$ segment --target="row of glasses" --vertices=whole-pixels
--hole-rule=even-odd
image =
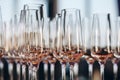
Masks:
[[[35,4],[37,5],[25,5],[26,8],[25,13],[23,16],[25,16],[25,24],[24,22],[25,27],[25,31],[23,35],[24,37],[24,41],[22,41],[26,43],[24,44],[23,44],[25,49],[25,53],[23,50],[24,57],[25,55],[26,63],[30,64],[27,66],[30,66],[30,73],[31,74],[31,70],[32,68],[32,71],[33,79],[37,80],[37,72],[39,64],[41,61],[42,57],[41,57],[44,52],[43,49],[43,37],[42,39],[43,35],[42,33],[43,31],[43,10],[42,12],[43,8],[43,5],[39,4]],[[30,75],[29,74],[29,79],[30,77],[32,75]]]
[[[50,19],[45,18],[47,19],[41,18],[43,17],[42,14],[43,16],[42,12],[44,11],[40,10],[40,11],[37,9],[26,9],[24,13],[26,14],[22,16],[25,16],[22,21],[24,21],[24,24],[27,31],[26,30],[27,35],[25,35],[25,42],[24,40],[25,44],[24,43],[25,47],[27,44],[27,49],[25,55],[26,56],[29,56],[29,61],[26,61],[31,63],[28,63],[32,65],[31,68],[36,70],[34,71],[36,72],[38,68],[40,62],[43,61],[45,64],[52,63],[52,64],[54,68],[54,64],[56,61],[56,59],[54,58],[52,53],[54,49],[55,43],[55,35],[54,37],[53,32],[55,32],[55,28],[56,28],[55,24],[56,24],[55,20],[51,21],[48,20]],[[42,9],[41,6],[43,6],[42,4],[40,7],[40,9]],[[26,53],[28,53],[28,55],[26,55]],[[29,7],[28,5],[27,8]],[[24,19],[25,18],[27,19]],[[31,73],[31,70],[30,71]],[[54,79],[54,76],[53,77]]]
[[[15,19],[11,19],[10,23],[4,23],[4,28],[2,25],[1,28],[1,52],[3,53],[3,57],[6,58],[9,63],[9,71],[10,79],[13,80],[13,75],[12,69],[13,67],[11,63],[14,61],[18,63],[22,64],[23,74],[23,78],[21,79],[25,80],[26,78],[25,72],[25,68],[26,68],[24,64],[28,63],[30,67],[32,65],[33,68],[30,69],[34,69],[34,74],[35,76],[32,78],[36,78],[35,75],[36,77],[36,73],[35,73],[38,68],[37,67],[39,66],[36,66],[40,63],[41,59],[42,58],[40,53],[42,53],[43,46],[39,43],[43,43],[42,42],[41,40],[38,44],[38,39],[42,40],[44,38],[40,38],[42,37],[42,19],[43,15],[42,6],[44,5],[39,5],[37,4],[33,7],[26,5],[25,6],[23,10],[21,10],[20,18],[20,22],[18,23],[17,24],[17,20],[15,15]],[[18,71],[19,72],[20,72],[19,68]],[[39,36],[40,34],[41,36]]]
[[[43,5],[39,4],[35,4],[33,5],[25,5],[23,10],[21,10],[20,18],[20,22],[16,22],[16,16],[13,22],[12,19],[10,23],[6,23],[5,22],[4,27],[1,28],[1,52],[4,52],[3,57],[7,59],[8,61],[12,62],[15,60],[16,62],[20,62],[22,64],[23,72],[24,73],[25,73],[26,63],[29,67],[29,79],[32,80],[37,80],[37,72],[39,64],[42,60],[45,64],[51,63],[54,68],[54,64],[58,59],[61,63],[62,67],[62,80],[66,80],[65,71],[65,67],[68,62],[70,65],[70,80],[74,80],[73,74],[73,70],[74,64],[79,62],[80,58],[84,57],[87,61],[89,65],[89,76],[91,80],[92,80],[92,65],[96,59],[100,64],[102,76],[104,72],[104,63],[105,65],[107,59],[115,57],[115,58],[119,58],[119,24],[120,20],[118,19],[116,27],[111,25],[111,21],[110,14],[101,15],[97,14],[93,14],[93,19],[84,18],[82,22],[81,20],[80,9],[62,9],[61,14],[57,14],[55,18],[52,20],[45,18],[44,17]],[[24,74],[23,73],[24,77],[23,79],[26,79]],[[101,79],[103,80],[104,79],[104,75]],[[52,79],[54,80],[54,75]],[[13,79],[11,76],[11,80]],[[32,79],[31,77],[32,74]]]
[[[89,64],[90,70],[90,77],[91,75],[92,69],[92,65],[95,60],[96,60],[99,62],[101,70],[101,79],[104,80],[104,65],[106,62],[106,60],[110,58],[113,59],[114,55],[116,59],[118,56],[119,58],[119,27],[117,28],[114,27],[116,26],[113,26],[111,21],[110,14],[94,14],[93,17],[92,21],[90,25],[87,24],[89,24],[87,20],[83,21],[82,25],[81,27],[80,15],[77,14],[77,10],[79,13],[79,10],[73,9],[65,9],[61,11],[60,25],[58,26],[57,37],[57,56],[55,53],[55,57],[63,64],[64,62],[64,64],[68,63],[73,66],[74,63],[79,61],[80,58],[83,57],[86,59]],[[70,71],[71,76],[71,80],[73,79],[73,73],[74,72]],[[117,29],[117,35],[115,31],[113,34],[113,28]],[[64,74],[65,74],[63,69],[63,79],[65,79]],[[117,25],[118,27],[119,25],[119,21]],[[112,35],[115,34],[114,36]],[[76,17],[77,15],[77,19]],[[117,53],[117,57],[116,55]],[[90,78],[92,78],[91,76]],[[116,40],[118,41],[115,41]]]

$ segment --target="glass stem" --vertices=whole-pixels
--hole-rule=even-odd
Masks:
[[[89,68],[88,66],[89,70],[88,68],[89,72],[89,80],[92,80],[92,74],[93,68],[93,64],[88,64]]]
[[[62,64],[62,80],[66,80],[66,72],[65,74],[66,70],[65,72],[66,65],[64,64]]]
[[[22,65],[22,80],[26,80],[26,65]]]
[[[117,63],[114,63],[113,66],[114,78],[114,80],[117,80],[117,75],[118,67]]]
[[[3,68],[4,66],[2,62],[1,61],[0,59],[0,80],[3,80]]]
[[[13,65],[14,64],[10,63],[9,62],[8,67],[10,78],[10,80],[13,80]]]
[[[78,63],[75,63],[74,66],[74,70],[75,80],[78,80],[78,70],[79,72],[78,67]]]
[[[74,72],[73,67],[75,66],[71,65],[70,66],[70,80],[74,80]]]
[[[33,67],[33,79],[31,80],[38,80],[37,75],[37,68],[35,67]]]
[[[104,80],[104,64],[102,63],[101,62],[100,66],[101,78],[103,80]]]
[[[47,75],[48,68],[48,64],[45,63],[44,66],[44,70],[45,76],[45,80],[48,80],[48,73]]]
[[[18,80],[20,80],[20,66],[21,66],[18,62],[17,67],[17,72]]]
[[[29,71],[29,80],[32,80],[32,66],[30,64],[28,68],[30,69],[28,69]]]
[[[54,64],[51,64],[51,80],[54,80]]]

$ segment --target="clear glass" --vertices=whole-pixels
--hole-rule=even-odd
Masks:
[[[112,47],[113,45],[112,49],[114,50],[114,55],[116,58],[120,58],[120,39],[119,41],[120,37],[120,17],[118,17],[116,23],[115,27],[114,25],[115,28],[113,28],[112,33],[112,35],[115,37],[113,38],[112,39],[112,44],[113,42]],[[113,40],[114,38],[114,42]]]
[[[39,12],[39,16],[38,14],[37,19],[42,20],[43,19],[45,15],[44,14],[44,5],[42,4],[25,4],[24,7],[23,11],[24,10],[30,10],[28,9],[33,10],[38,10]]]
[[[38,66],[41,61],[42,58],[40,57],[42,57],[41,52],[42,52],[40,48],[39,48],[39,39],[43,39],[42,35],[41,37],[42,31],[38,30],[41,28],[42,30],[41,26],[42,27],[40,23],[43,21],[37,19],[39,18],[37,18],[39,15],[39,11],[34,9],[29,9],[27,10],[26,11],[26,17],[27,15],[26,20],[27,18],[26,23],[25,30],[26,28],[25,32],[28,34],[24,35],[27,37],[25,38],[26,42],[25,46],[27,46],[28,53],[27,51],[26,57],[27,56],[29,56],[28,59],[30,63],[29,63],[32,68],[29,68],[34,72],[33,75],[34,79],[35,77],[35,80],[37,80],[37,74]],[[40,47],[43,48],[41,45]],[[36,71],[36,76],[35,74]],[[40,37],[42,38],[39,38]]]
[[[1,5],[0,8],[0,57],[1,59],[5,50],[4,47],[4,42],[5,44],[4,39],[4,28],[2,18]]]
[[[119,41],[120,37],[119,39],[120,35],[120,17],[116,17],[118,18],[114,21],[112,21],[113,26],[112,29],[111,33],[112,37],[111,39],[112,45],[112,50],[114,54],[114,56],[112,60],[113,64],[113,68],[114,72],[113,70],[114,74],[114,79],[116,80],[117,78],[118,64],[120,56],[120,48],[119,50],[120,46],[120,39]]]
[[[35,4],[29,5],[31,4],[26,4],[25,6],[24,4],[24,8],[25,9],[21,10],[20,19],[20,27],[22,28],[19,28],[23,31],[20,34],[20,39],[21,37],[20,41],[19,39],[20,47],[19,49],[22,51],[19,51],[23,54],[20,54],[21,58],[21,62],[20,60],[21,63],[26,65],[26,63],[29,67],[29,76],[32,75],[32,79],[38,80],[36,79],[38,78],[37,75],[38,66],[41,61],[43,57],[41,53],[43,52],[43,21],[44,23],[43,16],[44,18],[43,13],[43,5],[41,4]],[[31,73],[34,72],[33,74]]]
[[[61,27],[61,15],[60,14],[56,14],[56,18],[55,16],[56,20],[56,30],[55,28],[56,33],[52,34],[55,36],[56,36],[54,43],[55,41],[54,45],[53,54],[53,56],[60,61],[62,70],[62,80],[66,80],[66,74],[65,73],[66,69],[65,71],[66,67],[66,62],[62,61],[62,56],[61,58],[60,52],[62,52],[62,41],[63,31],[63,27]],[[51,34],[53,33],[52,32],[54,29],[51,31]],[[52,43],[51,47],[53,45]],[[54,24],[54,26],[55,26],[55,25]],[[51,35],[51,36],[52,36],[52,35]]]
[[[91,32],[91,24],[90,19],[89,19],[85,17],[84,19],[83,17],[82,24],[82,32],[83,44],[83,48],[84,52],[85,52],[83,56],[86,60],[88,64],[89,68],[88,66],[89,70],[88,68],[89,72],[89,80],[92,80],[92,73],[94,60],[92,56],[91,55],[90,47],[91,48],[90,42],[90,38],[91,34],[90,36]]]
[[[104,65],[107,59],[113,56],[113,54],[111,50],[111,30],[110,15],[108,14],[94,14],[93,17],[92,29],[91,38],[91,56],[98,60],[99,64],[100,62],[101,76],[102,80],[104,80]]]
[[[54,80],[54,68],[56,60],[56,57],[55,59],[54,55],[56,48],[55,43],[56,45],[56,32],[57,34],[56,30],[57,32],[56,22],[56,18],[54,18],[54,19],[50,21],[49,32],[49,50],[48,61],[51,65],[51,80]]]
[[[1,5],[0,8],[0,80],[3,80],[3,66],[4,68],[3,63],[1,60],[1,59],[4,54],[5,49],[4,48],[4,41],[3,43],[4,39],[4,35],[3,31],[4,33],[3,28],[3,23],[2,18]]]
[[[63,9],[61,12],[60,26],[58,27],[58,35],[57,38],[58,38],[57,42],[58,40],[57,45],[58,43],[57,47],[58,45],[57,50],[57,55],[59,55],[58,61],[59,60],[62,64],[66,64],[68,62],[70,65],[70,76],[71,80],[74,80],[73,75],[73,71],[74,63],[79,62],[80,58],[82,57],[83,53],[82,47],[83,47],[82,43],[82,39],[81,24],[81,20],[80,11],[77,9]],[[59,28],[60,27],[61,25],[61,28]]]

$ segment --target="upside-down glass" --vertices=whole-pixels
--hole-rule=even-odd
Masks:
[[[62,33],[61,31],[60,33],[58,29],[59,34],[59,38],[60,37],[58,40],[59,46],[57,50],[58,52],[59,57],[58,60],[62,63],[69,63],[70,65],[70,79],[73,80],[74,80],[73,75],[73,71],[74,63],[79,62],[79,61],[83,54],[82,45],[82,38],[81,25],[81,21],[80,10],[76,9],[63,9],[61,12],[61,22],[60,20],[61,24],[60,27],[62,27]],[[63,41],[60,41],[61,40]],[[63,43],[60,43],[61,42]]]
[[[109,14],[94,14],[93,17],[92,27],[91,40],[91,56],[98,60],[99,64],[100,62],[101,76],[102,76],[101,79],[104,80],[104,65],[107,59],[111,57],[112,57],[113,53],[112,55],[111,48],[111,26],[109,20]]]

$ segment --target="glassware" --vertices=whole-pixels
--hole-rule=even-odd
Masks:
[[[13,37],[12,36],[12,28],[10,27],[12,27],[10,23],[5,23],[4,28],[5,26],[4,34],[5,40],[5,44],[4,42],[5,46],[4,44],[5,50],[5,52],[3,56],[7,61],[8,63],[8,70],[10,78],[10,80],[13,80],[13,74],[12,73],[13,69],[13,65],[14,59],[13,61],[14,54],[12,52],[13,47],[12,42]]]
[[[39,63],[40,63],[42,58],[41,57],[40,54],[41,56],[41,50],[39,50],[38,45],[39,41],[38,43],[40,34],[42,34],[42,30],[40,33],[39,31],[39,27],[42,27],[41,24],[39,26],[40,20],[38,20],[39,16],[38,18],[39,14],[39,11],[34,9],[31,10],[30,8],[28,11],[28,20],[26,21],[29,21],[25,24],[28,24],[26,26],[27,30],[26,28],[26,33],[28,33],[27,37],[27,41],[28,40],[26,45],[28,45],[28,52],[29,50],[28,54],[30,62],[30,64],[31,64],[33,68],[32,68],[34,72],[37,72]],[[34,79],[36,80],[38,78]],[[38,57],[39,55],[40,57]],[[42,36],[41,37],[42,39]],[[42,47],[41,48],[42,50]]]
[[[90,19],[89,19],[85,17],[82,22],[82,29],[83,35],[82,33],[83,37],[82,35],[83,41],[83,49],[85,53],[84,52],[83,58],[85,58],[88,64],[88,66],[89,70],[88,68],[89,74],[89,80],[92,80],[92,76],[93,66],[94,60],[92,56],[91,55],[90,47],[91,48],[90,42],[90,38],[91,34],[90,36],[91,32],[91,24]]]
[[[0,8],[0,29],[1,27],[0,31],[1,29],[0,34],[0,59],[2,57],[4,49],[4,46],[3,41],[4,41],[3,38],[4,40],[3,36],[4,38],[3,31],[3,23],[2,18],[1,7]]]
[[[4,54],[5,49],[4,48],[4,35],[3,31],[4,33],[3,28],[3,23],[2,18],[1,5],[0,7],[0,80],[3,80],[3,64],[1,60],[1,59]]]
[[[68,61],[64,61],[64,60],[63,56],[60,56],[64,53],[62,51],[63,45],[62,40],[63,42],[64,29],[62,25],[61,24],[61,14],[56,14],[56,29],[57,27],[56,31],[57,29],[56,34],[56,45],[55,43],[56,48],[54,52],[53,51],[53,56],[57,59],[58,59],[59,62],[60,60],[62,71],[62,80],[66,80],[66,69],[65,71],[66,67],[66,62]]]
[[[82,47],[83,49],[82,40],[81,24],[81,22],[80,11],[77,9],[63,9],[61,12],[61,22],[60,20],[61,24],[59,25],[63,28],[61,28],[62,32],[61,31],[57,34],[59,34],[58,43],[59,45],[57,51],[58,59],[61,63],[65,65],[68,62],[70,65],[70,78],[71,80],[75,79],[73,77],[73,71],[74,63],[79,62],[79,61],[83,54],[83,52]],[[63,41],[60,41],[61,40]],[[59,43],[60,42],[62,43]]]
[[[24,8],[21,12],[21,14],[20,21],[23,26],[23,31],[22,36],[24,37],[21,37],[22,42],[23,45],[21,46],[22,50],[21,61],[24,65],[25,62],[25,64],[27,63],[29,67],[29,73],[30,71],[29,75],[30,73],[29,78],[31,74],[32,75],[34,76],[31,78],[36,80],[37,79],[37,75],[35,75],[38,69],[38,66],[42,59],[42,54],[41,54],[43,50],[43,24],[44,19],[43,16],[43,5],[41,4],[33,5],[35,4],[29,5],[31,4],[27,4],[23,6],[25,7]],[[33,75],[32,73],[33,71]]]
[[[116,80],[117,79],[118,65],[119,60],[120,56],[119,48],[120,46],[120,40],[119,42],[120,38],[119,39],[120,35],[120,16],[119,18],[118,16],[116,21],[112,21],[112,23],[114,26],[113,25],[111,33],[112,37],[111,39],[112,45],[112,50],[114,54],[114,57],[112,59],[113,65],[114,79]],[[114,23],[113,24],[113,22],[114,22]]]
[[[111,26],[110,26],[108,18],[109,14],[94,14],[93,17],[92,29],[91,38],[91,56],[98,60],[98,61],[100,64],[101,73],[102,77],[101,76],[102,80],[104,80],[104,65],[107,59],[113,56],[113,54],[111,50]]]
[[[49,41],[50,45],[50,52],[49,57],[51,58],[48,59],[50,64],[51,64],[51,79],[54,80],[54,69],[55,65],[54,67],[56,61],[56,57],[55,59],[54,55],[56,51],[56,41],[57,37],[56,39],[57,35],[57,25],[56,27],[57,23],[57,17],[56,19],[57,15],[53,20],[50,21],[50,27],[49,25],[50,29],[50,37]]]

